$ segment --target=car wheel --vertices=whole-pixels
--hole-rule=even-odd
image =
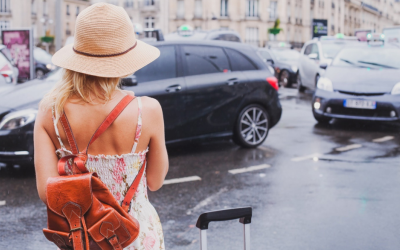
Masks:
[[[289,87],[291,86],[291,82],[289,80],[290,76],[288,71],[287,70],[283,70],[283,72],[282,70],[279,76],[279,81],[281,84],[281,86],[285,87]]]
[[[316,75],[315,80],[315,89],[317,86],[317,84],[320,78],[320,75]]]
[[[306,88],[302,85],[301,77],[299,71],[297,74],[297,88],[299,92],[304,92]]]
[[[256,104],[252,104],[244,108],[240,113],[238,117],[234,131],[234,136],[233,141],[239,145],[246,148],[253,148],[258,146],[264,142],[268,134],[269,128],[269,116],[266,110],[261,106]]]
[[[316,121],[321,124],[329,124],[331,120],[331,118],[320,115],[315,112],[313,108],[313,115]]]
[[[43,78],[43,77],[45,74],[43,70],[39,69],[37,70],[36,71],[36,78],[40,79]]]

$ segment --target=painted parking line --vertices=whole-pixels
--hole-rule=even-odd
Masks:
[[[272,167],[271,166],[267,164],[262,164],[260,165],[252,166],[244,168],[234,169],[227,171],[232,174],[236,174],[248,172],[264,169]]]
[[[196,181],[201,181],[201,178],[198,176],[190,176],[188,177],[178,178],[166,180],[165,179],[163,185],[172,184],[187,182]]]
[[[0,201],[0,206],[2,206],[6,205],[6,201],[4,200],[5,201]]]
[[[343,146],[345,147],[341,147],[334,149],[337,151],[342,152],[350,150],[355,149],[362,147],[362,145],[360,144],[350,144],[352,145]]]
[[[208,205],[215,200],[223,193],[227,192],[229,190],[225,187],[223,188],[222,188],[216,193],[210,196],[199,202],[196,206],[191,209],[190,209],[185,213],[188,215],[195,213],[196,213],[202,208]]]
[[[383,136],[385,137],[377,138],[372,140],[373,142],[377,142],[378,143],[388,141],[394,139],[394,136]]]
[[[318,158],[321,155],[317,153],[316,153],[314,154],[303,156],[292,158],[291,161],[298,162],[310,159]]]

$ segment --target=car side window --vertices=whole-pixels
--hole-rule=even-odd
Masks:
[[[312,48],[314,44],[311,44],[307,45],[304,51],[304,55],[308,55],[312,53]]]
[[[311,54],[312,53],[317,54],[317,59],[319,59],[319,54],[318,45],[316,44],[312,44]]]
[[[223,72],[227,72],[230,70],[229,63],[227,57],[222,48],[217,47],[205,46],[183,46],[183,50],[186,63],[186,76],[196,75],[216,73]]]
[[[156,60],[139,70],[134,73],[137,78],[138,83],[152,81],[167,79],[177,77],[176,55],[176,51],[175,46],[161,46],[157,48],[160,50],[160,56]]]
[[[226,49],[226,51],[229,57],[231,63],[232,69],[232,71],[240,71],[257,70],[257,67],[246,57],[239,52],[236,51],[232,49]]]

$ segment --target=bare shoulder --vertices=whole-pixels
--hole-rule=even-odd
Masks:
[[[155,99],[150,97],[144,96],[145,97],[141,97],[142,103],[142,107],[149,112],[154,113],[152,112],[157,113],[161,112],[162,115],[162,109],[160,103]]]
[[[53,125],[53,116],[52,109],[50,108],[46,108],[40,107],[38,111],[37,116],[35,121],[35,125],[38,125],[42,126],[46,128],[54,126]]]

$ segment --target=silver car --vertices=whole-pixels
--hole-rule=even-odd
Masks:
[[[18,79],[19,71],[14,62],[11,56],[11,54],[7,47],[4,45],[0,45],[0,75],[4,78],[7,83],[11,83],[16,84]]]
[[[298,65],[299,71],[298,69],[297,80],[298,89],[301,93],[306,89],[315,89],[318,81],[320,77],[324,70],[319,67],[322,65],[329,65],[338,52],[347,44],[352,43],[358,43],[357,37],[349,37],[341,36],[339,37],[326,37],[316,38],[304,44],[304,45],[301,51]]]

